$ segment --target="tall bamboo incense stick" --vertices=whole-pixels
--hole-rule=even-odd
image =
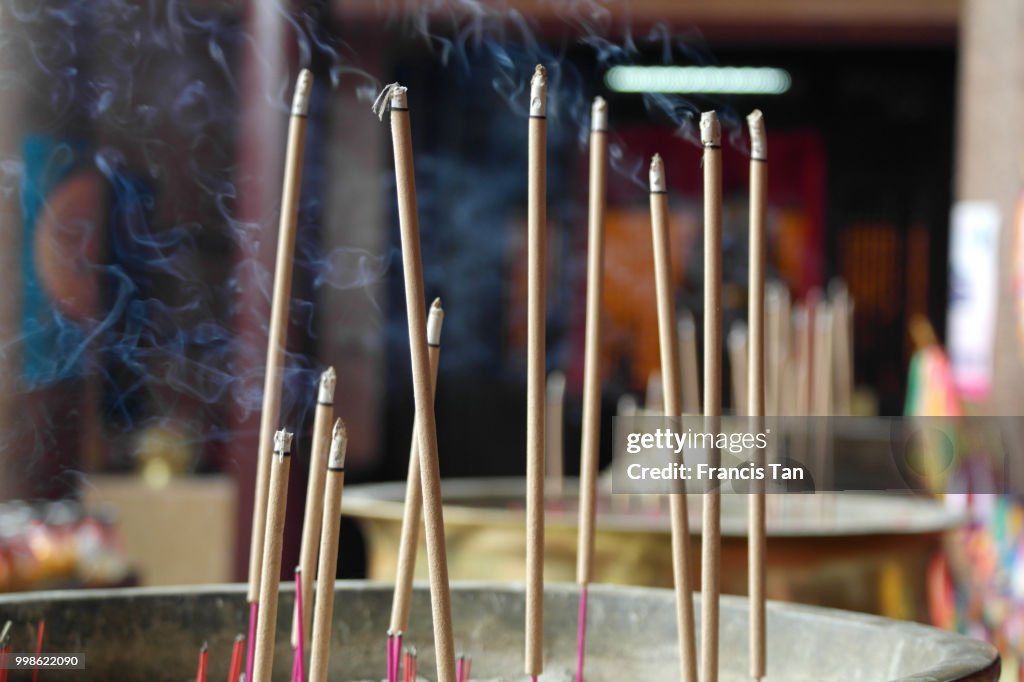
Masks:
[[[389,663],[389,674],[397,675],[397,657],[402,647],[401,642],[403,634],[408,628],[409,615],[414,572],[422,519],[422,487],[420,470],[419,441],[415,423],[410,451],[404,507],[389,631],[389,654],[392,659]],[[432,303],[427,320],[427,338],[431,377],[432,396],[436,396],[436,385],[440,354],[440,342],[444,313],[439,297]]]
[[[267,682],[271,681],[277,620],[283,536],[293,433],[280,429],[274,435],[274,444],[271,459],[267,516],[264,538],[263,562],[260,582],[259,611],[260,617],[257,624],[253,682]]]
[[[695,415],[700,414],[700,384],[698,372],[698,355],[696,337],[696,328],[692,311],[685,308],[680,311],[678,329],[681,358],[680,362],[682,375],[683,409],[684,414]]]
[[[751,428],[756,433],[764,432],[765,400],[765,256],[767,173],[766,136],[762,112],[755,110],[747,118],[751,144],[750,167],[748,321],[749,328],[748,395],[747,413],[751,418]],[[748,583],[750,634],[749,645],[750,677],[755,682],[759,682],[766,676],[766,622],[765,618],[766,538],[766,513],[764,480],[757,480],[750,498],[748,546]],[[764,450],[754,448],[755,465],[761,468],[765,466]]]
[[[545,68],[538,64],[531,81],[528,135],[528,308],[527,335],[527,426],[526,453],[527,465],[526,540],[525,675],[535,677],[543,673],[543,555],[544,533],[544,438],[545,328],[545,284],[547,227],[546,222],[546,135],[547,81]]]
[[[306,120],[313,80],[311,72],[303,68],[297,79],[292,104],[286,153],[271,312],[257,460],[257,471],[251,534],[247,600],[250,605],[250,631],[246,669],[247,682],[252,680],[254,633],[258,619],[258,603],[263,556],[263,545],[267,511],[267,495],[273,434],[278,425],[294,252],[297,229]]]
[[[347,443],[347,435],[345,426],[341,419],[337,419],[333,427],[331,444],[326,469],[326,479],[322,517],[313,623],[309,675],[309,682],[326,682],[327,678],[334,607],[335,578],[337,571],[342,497],[345,477],[344,472]]]
[[[413,150],[406,88],[394,83],[386,87],[374,107],[380,117],[390,104],[399,217],[414,394],[416,431],[418,435],[424,516],[438,682],[455,682],[454,642],[452,628],[450,592],[446,552],[434,405],[426,337],[422,267],[414,172]]]
[[[601,409],[600,357],[601,343],[601,315],[606,194],[607,140],[608,114],[607,104],[603,98],[596,97],[592,107],[590,145],[588,228],[587,280],[580,477],[576,581],[580,588],[580,601],[578,617],[576,682],[583,682],[587,610],[587,589],[593,575],[594,538],[596,519],[596,500],[600,445]]]
[[[314,419],[310,461],[298,569],[297,573],[301,578],[301,583],[297,587],[301,592],[302,603],[305,607],[303,618],[298,617],[298,599],[293,613],[292,646],[298,648],[298,634],[300,621],[304,633],[310,633],[312,614],[311,605],[321,521],[327,456],[330,443],[334,409],[333,405],[336,382],[336,374],[333,367],[329,367],[320,377],[317,404]],[[300,655],[305,656],[304,650]]]
[[[564,418],[566,379],[564,372],[557,370],[547,376],[545,406],[546,411],[545,448],[546,484],[549,493],[557,497],[562,496],[564,485]]]
[[[704,177],[704,272],[705,282],[704,301],[705,313],[704,336],[704,398],[705,430],[712,433],[719,432],[721,409],[721,363],[722,341],[721,302],[722,268],[721,249],[722,228],[721,217],[722,202],[721,183],[721,133],[717,113],[711,111],[702,113],[700,123],[701,140],[704,147],[703,165]],[[720,489],[714,485],[703,497],[702,557],[701,682],[716,682],[718,678],[720,536]],[[713,446],[709,451],[708,459],[710,466],[718,467],[720,463],[720,451]]]
[[[682,396],[674,293],[672,286],[671,251],[669,232],[667,192],[667,185],[662,158],[656,154],[652,160],[649,173],[650,189],[650,204],[662,383],[663,387],[663,415],[676,418],[682,414]],[[697,682],[697,672],[694,618],[692,600],[691,557],[687,497],[684,486],[670,497],[670,514],[674,581],[681,678],[684,682]]]

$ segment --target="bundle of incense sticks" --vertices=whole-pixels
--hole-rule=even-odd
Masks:
[[[450,592],[446,551],[435,419],[426,338],[421,251],[414,174],[413,151],[407,89],[397,84],[392,84],[384,88],[374,105],[375,112],[382,118],[386,109],[390,108],[406,302],[414,393],[416,428],[419,444],[424,516],[438,682],[455,682],[454,639],[452,629]],[[539,474],[543,486],[543,468]]]
[[[299,558],[299,564],[296,571],[300,578],[296,585],[297,595],[293,615],[292,642],[297,658],[302,659],[305,655],[304,647],[299,645],[300,635],[310,632],[312,613],[309,607],[312,602],[312,595],[322,514],[327,455],[331,439],[331,429],[334,416],[333,402],[336,384],[336,374],[333,367],[329,367],[320,377],[313,428],[313,434]],[[298,611],[300,602],[307,607],[300,618]]]
[[[580,455],[580,481],[576,579],[580,589],[578,617],[576,682],[583,682],[586,633],[588,586],[593,577],[594,540],[596,521],[596,491],[599,462],[601,418],[600,412],[601,402],[600,367],[602,282],[603,273],[608,111],[606,101],[598,96],[593,103],[591,119],[588,215],[588,245],[582,429]]]
[[[255,632],[258,625],[266,519],[267,515],[271,444],[280,413],[281,384],[284,366],[288,312],[297,228],[306,119],[313,80],[311,72],[303,69],[296,82],[290,118],[282,194],[282,201],[267,349],[267,357],[262,406],[251,540],[247,600],[250,605],[246,681],[251,682],[253,678]]]
[[[460,654],[457,661],[458,675],[457,682],[469,682],[470,678],[471,664],[472,661],[470,656]]]
[[[848,415],[852,412],[853,370],[852,302],[844,284],[837,280],[830,285],[828,298],[822,298],[817,291],[812,291],[803,302],[791,303],[789,292],[782,283],[765,283],[764,305],[765,324],[765,384],[766,414],[790,416],[815,414],[820,415]]]
[[[418,542],[422,520],[422,486],[420,470],[419,441],[416,424],[414,424],[408,469],[396,575],[387,645],[387,682],[396,682],[403,635],[408,629],[410,604]],[[430,308],[427,320],[427,340],[431,378],[431,395],[435,397],[440,354],[441,333],[444,315],[440,299],[435,299]]]

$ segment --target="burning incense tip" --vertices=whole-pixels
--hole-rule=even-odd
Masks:
[[[546,117],[547,93],[547,85],[546,70],[543,65],[537,65],[531,82],[530,117]]]
[[[591,123],[591,130],[597,132],[603,132],[607,131],[608,125],[608,105],[604,98],[598,96],[593,100]]]
[[[303,69],[299,74],[296,84],[291,112],[293,116],[305,116],[308,114],[309,102],[312,89],[313,77],[311,72],[307,69]]]
[[[650,192],[655,193],[662,193],[667,191],[664,167],[663,161],[659,154],[655,154],[652,158],[649,174]]]
[[[332,441],[329,456],[328,469],[344,469],[345,461],[347,446],[347,431],[344,423],[342,419],[338,418],[333,426]]]
[[[718,117],[715,111],[702,112],[699,126],[700,130],[702,144],[706,147],[720,147],[721,143],[721,129]]]
[[[751,158],[755,160],[767,161],[766,140],[766,136],[763,115],[760,110],[756,109],[747,116],[747,120],[751,142]]]
[[[381,120],[383,120],[383,115],[389,108],[403,110],[408,110],[407,88],[397,83],[386,84],[375,100],[371,108],[373,112]]]
[[[282,456],[291,452],[293,437],[293,433],[283,429],[276,431],[274,438],[274,452]]]
[[[427,343],[432,346],[439,346],[444,314],[440,298],[436,298],[431,305],[427,321]]]
[[[329,405],[333,404],[334,395],[336,386],[336,373],[334,367],[330,367],[321,374],[319,387],[318,402],[324,405]]]
[[[13,623],[11,620],[7,620],[3,628],[0,632],[0,646],[6,643],[9,637],[10,631]]]

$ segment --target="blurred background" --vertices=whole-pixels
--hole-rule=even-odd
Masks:
[[[725,326],[730,328],[746,314],[747,144],[742,118],[755,106],[766,113],[770,149],[768,272],[778,291],[810,314],[839,288],[849,295],[852,383],[843,399],[796,410],[824,414],[1018,414],[1024,397],[1018,199],[1024,186],[1024,3],[1017,0],[802,0],[505,2],[342,0],[303,3],[234,1],[4,0],[0,4],[0,492],[0,589],[116,584],[181,584],[242,580],[245,576],[287,115],[295,73],[306,66],[316,78],[309,120],[288,337],[282,423],[296,430],[297,453],[307,453],[318,377],[328,365],[338,370],[335,412],[349,424],[348,483],[403,480],[408,460],[413,408],[389,131],[369,110],[385,82],[409,86],[427,295],[442,297],[446,313],[437,403],[442,475],[447,479],[521,476],[525,470],[525,184],[527,83],[537,62],[550,70],[548,370],[564,372],[564,473],[578,473],[585,289],[587,132],[592,97],[609,100],[610,132],[603,364],[603,463],[610,459],[611,420],[624,395],[642,401],[659,363],[646,189],[647,161],[657,151],[667,160],[678,307],[702,318],[700,150],[695,132],[700,110],[717,109],[725,132]],[[1016,499],[992,499],[962,529],[929,537],[908,580],[932,588],[931,604],[875,609],[959,629],[997,641],[1011,658],[1024,642],[1024,547]],[[299,456],[292,468],[284,566],[297,557],[309,457]],[[366,577],[369,551],[362,526],[345,519],[339,576]],[[726,408],[734,405],[727,358]]]

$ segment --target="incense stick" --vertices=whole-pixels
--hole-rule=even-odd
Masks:
[[[404,682],[416,682],[417,676],[417,651],[415,647],[409,647],[404,652],[404,669],[403,678]],[[459,678],[456,682],[463,682]]]
[[[664,390],[662,377],[660,371],[655,370],[649,374],[645,389],[644,404],[644,410],[650,415],[656,415],[661,413],[664,405]]]
[[[308,607],[311,603],[321,521],[327,456],[330,443],[334,410],[333,405],[337,374],[332,366],[321,374],[313,427],[313,434],[298,567],[297,574],[302,578],[296,585],[297,594],[292,629],[292,646],[302,650],[301,657],[305,657],[305,651],[298,644],[299,629],[306,633],[310,632],[312,613]],[[301,593],[301,603],[307,607],[302,619],[298,617],[299,593]]]
[[[813,394],[814,398],[813,415],[820,417],[829,417],[833,414],[832,401],[832,371],[833,367],[832,346],[832,316],[829,304],[822,297],[815,306],[813,338],[814,349],[813,358],[814,385]],[[817,488],[821,491],[832,489],[834,480],[831,453],[830,423],[828,419],[814,419],[814,452],[818,460],[820,475],[820,482]],[[829,498],[818,494],[817,498],[823,512]]]
[[[564,411],[566,385],[565,373],[557,370],[548,374],[546,386],[545,407],[545,435],[546,439],[545,450],[546,484],[551,495],[558,497],[563,494],[564,482]]]
[[[455,672],[451,609],[435,419],[426,338],[422,268],[414,173],[413,152],[407,93],[404,87],[394,84],[385,88],[378,99],[378,114],[382,116],[385,107],[390,105],[399,217],[415,406],[423,496],[423,513],[425,526],[438,682],[455,682]]]
[[[288,314],[296,233],[297,229],[306,118],[313,79],[310,71],[302,69],[296,83],[289,125],[282,193],[282,199],[267,349],[267,355],[257,461],[257,471],[251,534],[247,600],[250,604],[250,646],[246,666],[246,681],[252,682],[254,633],[259,614],[257,603],[261,588],[264,533],[266,523],[270,449],[280,412],[281,383],[284,363]]]
[[[544,533],[544,433],[545,317],[545,284],[547,227],[546,222],[546,135],[547,81],[545,68],[538,64],[531,81],[528,135],[528,244],[527,397],[526,458],[527,464],[526,517],[526,585],[524,669],[528,676],[537,676],[543,672],[543,555]]]
[[[45,620],[39,620],[37,627],[37,634],[35,652],[35,656],[37,660],[41,656],[44,638],[45,628]],[[38,682],[39,674],[39,667],[37,662],[33,664],[32,682]]]
[[[7,620],[2,630],[0,630],[0,682],[7,682],[7,673],[9,666],[10,642],[10,631],[14,621]]]
[[[271,680],[274,653],[274,643],[277,626],[278,605],[282,551],[292,440],[293,434],[285,430],[275,432],[269,483],[266,527],[264,537],[263,563],[260,582],[259,609],[252,681],[257,682],[267,682]]]
[[[682,415],[682,396],[674,293],[672,287],[671,252],[667,195],[667,184],[662,158],[655,154],[650,165],[650,204],[662,383],[663,389],[663,415],[674,418]],[[681,677],[686,682],[696,682],[697,672],[692,594],[691,564],[687,496],[684,486],[670,496],[670,512],[674,582],[676,603],[677,630]]]
[[[722,204],[721,183],[721,133],[718,118],[714,111],[702,113],[700,122],[701,140],[704,147],[703,165],[704,177],[704,274],[705,280],[704,303],[705,312],[704,335],[704,398],[705,430],[715,434],[719,431],[721,410],[721,287],[722,281],[721,258],[721,208]],[[720,533],[720,489],[716,484],[703,497],[702,559],[701,682],[716,682],[718,676]],[[720,451],[714,446],[708,450],[708,462],[711,467],[720,466]]]
[[[600,448],[601,410],[600,356],[601,344],[601,307],[602,299],[606,194],[607,140],[608,113],[607,104],[603,98],[596,96],[592,108],[590,142],[587,279],[581,448],[576,581],[580,588],[578,620],[576,682],[583,682],[583,675],[586,635],[587,587],[593,576],[594,539],[596,519],[596,498]]]
[[[301,589],[303,574],[301,566],[297,566],[294,573],[295,583],[295,605],[296,643],[294,648],[292,682],[304,682],[305,678],[304,653],[305,647],[304,604],[303,594]]]
[[[762,112],[755,110],[747,118],[751,142],[750,170],[748,322],[749,326],[748,395],[747,412],[752,418],[751,429],[756,433],[764,432],[765,400],[765,256],[767,173],[766,136]],[[766,625],[765,598],[766,570],[766,523],[765,486],[763,480],[756,480],[750,497],[748,547],[748,585],[750,633],[749,645],[750,675],[755,682],[759,682],[766,676]],[[762,469],[766,463],[763,449],[754,448],[755,465]]]
[[[698,372],[698,358],[695,323],[692,312],[684,307],[679,314],[678,333],[679,337],[680,353],[681,379],[683,395],[682,404],[684,414],[695,415],[700,414],[700,384]]]
[[[419,442],[416,423],[414,425],[407,476],[406,489],[390,624],[388,632],[388,681],[393,682],[398,673],[398,658],[403,634],[408,628],[410,605],[416,558],[422,520],[422,485],[420,472]],[[432,303],[427,320],[427,339],[431,378],[432,397],[436,397],[436,387],[440,353],[440,343],[444,312],[439,298]]]
[[[741,416],[748,414],[747,409],[748,393],[747,389],[748,381],[748,335],[747,324],[740,320],[736,320],[731,327],[727,339],[727,344],[730,361],[730,370],[732,385],[734,415]]]
[[[833,367],[832,346],[832,317],[830,305],[822,298],[815,307],[813,337],[814,350],[813,355],[813,389],[812,394],[814,401],[812,408],[813,414],[819,416],[828,416],[832,414],[832,371]]]
[[[199,654],[196,679],[196,682],[206,682],[207,677],[208,655],[208,643],[204,642],[200,650]]]
[[[249,614],[246,645],[246,654],[245,665],[246,669],[245,676],[246,681],[252,679],[252,675],[255,658],[255,651],[256,633],[258,618],[258,600],[249,604]]]
[[[233,646],[228,673],[227,682],[239,682],[239,678],[241,673],[242,659],[245,642],[245,637],[241,634],[236,636]]]
[[[834,382],[834,414],[848,416],[852,413],[853,361],[853,342],[850,298],[848,290],[843,280],[834,280],[830,286],[830,292],[833,326]]]
[[[327,465],[317,573],[316,590],[312,628],[309,674],[309,682],[323,682],[327,680],[333,617],[335,582],[338,560],[338,547],[340,539],[340,525],[347,437],[345,426],[341,419],[337,419],[333,427],[331,444]]]
[[[457,659],[457,682],[469,682],[471,671],[471,656],[462,654],[460,654]]]
[[[780,415],[779,398],[779,390],[781,370],[787,354],[783,337],[784,321],[783,308],[783,285],[776,282],[766,282],[765,287],[765,400],[766,415],[776,416]]]

